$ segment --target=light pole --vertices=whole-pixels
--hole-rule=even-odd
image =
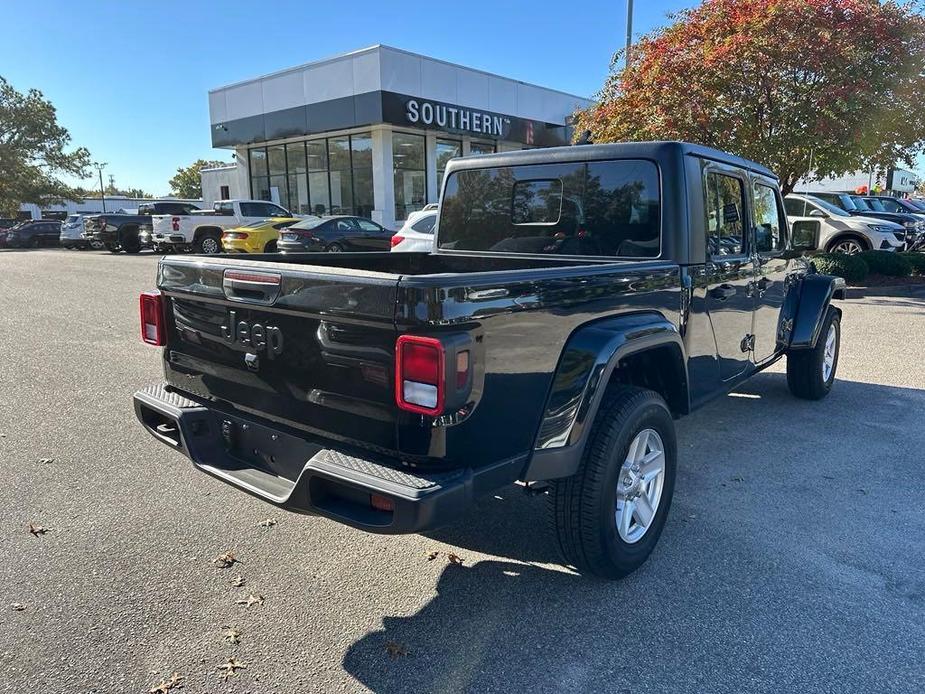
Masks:
[[[97,169],[99,174],[100,194],[101,194],[102,210],[105,214],[106,210],[105,199],[103,181],[102,172],[107,164],[98,162],[93,162],[93,166]]]
[[[625,55],[625,67],[629,67],[630,63],[632,42],[633,5],[633,0],[627,0],[627,11],[626,32]]]

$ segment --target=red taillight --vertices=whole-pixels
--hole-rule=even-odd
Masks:
[[[146,343],[157,346],[164,346],[166,342],[166,336],[163,307],[163,298],[158,290],[141,293],[140,300],[141,339]]]
[[[225,240],[243,240],[248,238],[248,234],[243,232],[226,232],[221,236]]]
[[[398,338],[396,345],[396,402],[401,409],[422,414],[435,415],[442,414],[445,396],[445,354],[443,344],[438,339],[409,335],[403,335]]]
[[[390,240],[390,243],[391,247],[394,247],[401,243],[401,242],[405,240],[402,236],[396,234],[396,235],[392,236]]]
[[[180,221],[179,217],[173,217],[171,221],[173,231],[179,231],[180,229]]]

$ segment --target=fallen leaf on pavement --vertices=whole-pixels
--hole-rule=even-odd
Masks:
[[[12,610],[17,611],[23,611],[26,609],[26,605],[18,602],[13,602],[10,606]]]
[[[260,522],[256,525],[268,528],[277,525],[277,520],[273,518],[268,518]]]
[[[230,657],[228,662],[218,667],[218,670],[222,671],[219,676],[226,682],[238,669],[246,669],[247,666],[239,661],[235,657]]]
[[[30,533],[37,537],[46,534],[50,529],[42,526],[29,523],[28,530]]]
[[[37,461],[41,464],[49,464],[54,462],[54,458],[41,458]]]
[[[240,574],[236,576],[230,582],[233,587],[241,587],[245,585],[246,581],[245,577]]]
[[[223,639],[233,644],[237,644],[240,640],[241,632],[235,628],[226,626],[224,627],[226,631],[223,634]]]
[[[244,605],[247,608],[254,604],[263,604],[264,600],[264,596],[260,595],[249,594],[246,598],[241,598],[236,600],[236,604]]]
[[[213,564],[220,568],[228,568],[239,562],[235,555],[234,551],[221,554],[212,560]]]
[[[464,559],[453,553],[447,555],[448,561],[452,564],[463,565]]]
[[[436,559],[439,555],[439,551],[433,551],[428,554],[427,561],[432,561]]]
[[[149,694],[167,694],[174,688],[183,688],[182,681],[186,678],[174,672],[169,679],[166,680],[162,679],[160,683],[149,690]]]
[[[390,658],[394,660],[399,657],[407,656],[410,652],[404,644],[390,640],[385,642],[385,648]]]

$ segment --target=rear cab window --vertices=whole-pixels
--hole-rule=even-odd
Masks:
[[[451,173],[446,183],[440,212],[438,248],[448,250],[502,253],[634,258],[657,258],[661,253],[660,179],[656,165],[649,160],[626,159],[621,160],[531,165],[459,170]]]

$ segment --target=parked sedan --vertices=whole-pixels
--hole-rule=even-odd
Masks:
[[[12,228],[7,232],[6,245],[11,248],[37,248],[43,246],[56,246],[59,242],[61,227],[61,222],[54,220],[33,220]]]
[[[437,212],[433,211],[424,214],[409,218],[402,227],[391,239],[391,252],[429,252],[433,251],[435,225],[437,218]]]
[[[276,252],[280,231],[304,220],[293,217],[273,217],[223,231],[221,241],[223,250],[227,253],[239,252],[248,253]]]
[[[324,251],[333,252],[356,251],[388,251],[393,233],[367,218],[351,216],[333,216],[329,217],[307,219],[294,224],[281,232],[277,247],[280,252],[315,252]]]

